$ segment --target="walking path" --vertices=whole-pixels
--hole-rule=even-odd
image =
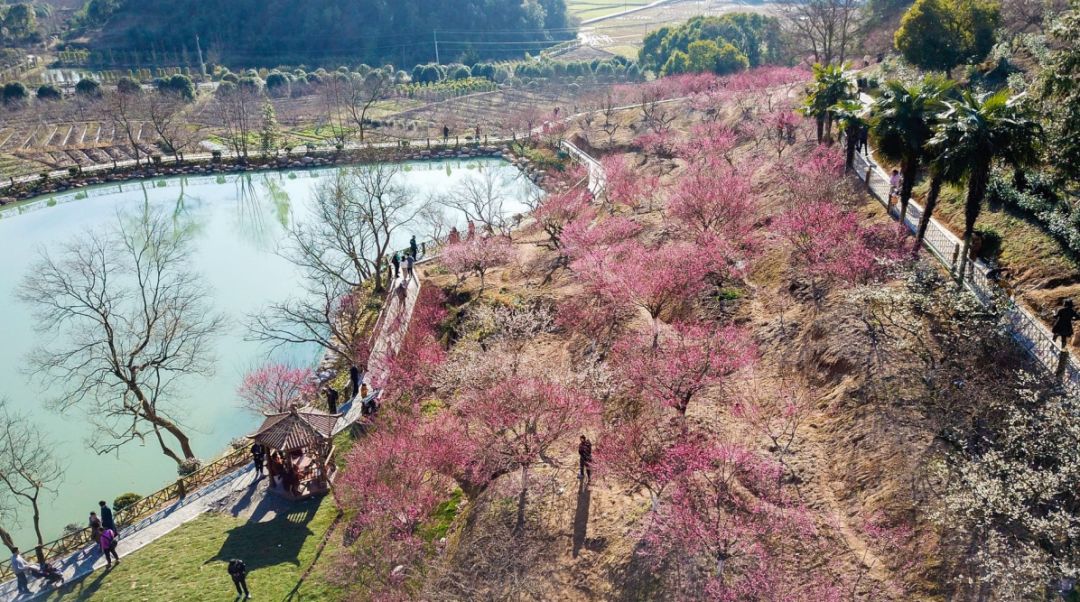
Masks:
[[[224,502],[254,486],[256,480],[253,465],[249,463],[143,519],[121,530],[117,552],[123,558],[150,544],[209,510],[220,509]],[[390,361],[400,348],[405,336],[421,286],[418,277],[408,278],[401,277],[394,282],[373,333],[372,351],[364,381],[373,387],[373,383],[383,383],[389,371]],[[66,583],[76,581],[105,566],[105,562],[97,547],[92,545],[53,562],[61,570]],[[0,584],[0,600],[27,601],[42,599],[55,589],[42,580],[30,578],[30,595],[18,595],[15,580]],[[333,433],[339,433],[360,418],[362,405],[354,399],[341,408],[343,415]],[[23,555],[33,563],[32,553]]]
[[[376,396],[384,384],[391,366],[390,362],[399,350],[407,330],[421,286],[418,277],[406,278],[403,273],[390,287],[385,304],[373,330],[371,338],[372,342],[366,371],[362,380],[373,391],[367,399],[354,398],[340,408],[343,415],[338,421],[333,432],[335,435],[344,430],[361,418],[363,402]]]
[[[979,259],[972,263],[965,285],[985,305],[1003,302],[1005,319],[1012,337],[1025,351],[1051,374],[1060,374],[1063,383],[1073,391],[1080,391],[1080,364],[1055,344],[1049,328],[1028,310],[1020,305],[986,276],[990,268]],[[952,271],[957,270],[962,241],[937,220],[931,218],[923,243],[943,265]],[[889,207],[889,175],[874,162],[868,150],[866,156],[856,153],[854,171],[856,176],[863,180],[874,197],[888,208],[890,214],[899,217],[899,206]],[[573,157],[588,167],[590,191],[597,197],[604,189],[606,180],[601,163],[568,141],[564,141],[563,146]],[[910,231],[916,231],[923,213],[923,207],[912,199],[908,205],[907,212],[901,221]]]
[[[252,463],[239,469],[173,503],[138,522],[121,530],[117,550],[121,559],[164,536],[178,527],[194,519],[236,493],[247,489],[255,483],[255,475]],[[104,559],[96,546],[89,546],[53,563],[62,571],[65,583],[76,581],[105,566]],[[15,580],[0,585],[0,599],[23,602],[42,599],[54,589],[43,580],[30,578],[31,595],[18,595]],[[34,562],[31,552],[24,555],[30,563]]]

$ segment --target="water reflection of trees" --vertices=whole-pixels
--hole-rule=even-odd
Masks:
[[[275,247],[281,231],[288,227],[291,217],[291,198],[280,182],[282,174],[274,173],[265,173],[254,177],[250,174],[245,174],[235,179],[237,204],[237,224],[241,235],[263,249],[269,249]]]

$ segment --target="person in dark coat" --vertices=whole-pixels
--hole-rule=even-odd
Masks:
[[[263,445],[256,442],[251,446],[250,450],[255,469],[257,474],[262,475],[263,471],[265,459],[265,449]]]
[[[99,538],[102,530],[102,525],[101,521],[95,512],[90,512],[88,525],[91,530],[91,539],[96,542]]]
[[[394,270],[394,279],[396,280],[399,276],[401,259],[399,253],[395,252],[392,257],[391,262],[393,266]]]
[[[448,139],[450,132],[449,127],[445,125],[444,124],[443,133],[443,137],[445,143]]]
[[[358,367],[352,364],[349,369],[349,374],[352,392],[350,398],[354,398],[359,394],[360,380],[360,373]]]
[[[336,414],[338,409],[339,394],[333,387],[327,387],[325,391],[327,400],[328,412],[331,414]]]
[[[418,245],[414,234],[410,239],[410,248],[411,254],[414,259],[419,259],[418,251],[419,253]]]
[[[588,476],[587,482],[591,482],[592,443],[585,435],[581,435],[578,451],[579,455],[579,474],[578,479],[583,479]]]
[[[867,154],[868,146],[868,134],[869,130],[868,127],[860,127],[858,134],[857,150],[861,151],[864,155]]]
[[[112,510],[110,509],[105,501],[99,501],[101,526],[105,529],[111,529],[115,531],[117,530],[114,520]]]
[[[1053,338],[1055,342],[1060,337],[1062,350],[1066,349],[1069,340],[1073,334],[1073,327],[1072,322],[1080,317],[1076,311],[1072,299],[1065,299],[1062,303],[1062,305],[1055,314],[1052,327]]]
[[[456,227],[451,227],[448,237],[448,244],[458,244],[461,240],[461,236],[459,232]]]
[[[227,571],[231,578],[237,591],[237,598],[251,599],[251,595],[246,582],[247,571],[245,561],[238,559],[233,559],[228,562]]]

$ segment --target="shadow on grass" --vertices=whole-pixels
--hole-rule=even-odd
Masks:
[[[109,572],[106,570],[99,570],[91,574],[95,577],[89,580],[89,575],[80,579],[67,583],[47,594],[44,599],[51,600],[61,598],[77,601],[90,600],[97,594]]]
[[[205,561],[204,565],[219,561],[225,563],[234,558],[243,560],[249,571],[286,563],[299,566],[299,554],[305,542],[313,533],[309,526],[319,507],[321,499],[310,499],[281,506],[273,518],[260,522],[267,512],[263,506],[271,508],[283,504],[272,495],[264,498],[249,521],[230,530],[220,550],[212,557]]]

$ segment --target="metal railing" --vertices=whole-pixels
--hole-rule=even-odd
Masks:
[[[155,513],[171,502],[185,497],[249,462],[249,453],[245,447],[234,451],[161,489],[142,498],[136,502],[114,514],[114,520],[120,530],[135,524],[141,519]],[[41,553],[47,561],[51,562],[58,558],[96,544],[91,538],[91,529],[87,527],[69,533],[42,546]],[[0,582],[15,578],[10,566],[10,559],[0,560]],[[31,559],[31,553],[36,553],[36,545],[23,548],[25,557]]]
[[[600,162],[592,157],[568,140],[562,140],[562,147],[573,157],[587,168],[589,179],[589,183],[588,188],[594,197],[599,197],[605,189],[606,185],[606,175]]]
[[[1060,374],[1064,383],[1071,388],[1080,390],[1080,367],[1072,357],[1063,357],[1062,349],[1054,342],[1052,332],[1037,318],[988,278],[989,267],[980,260],[970,260],[969,276],[965,280],[965,286],[985,305],[1000,303],[1004,309],[1004,317],[1012,337],[1028,354],[1052,374]],[[935,219],[930,219],[923,242],[926,248],[953,273],[960,268],[962,241]],[[867,184],[869,190],[878,201],[889,208],[890,215],[895,215],[899,219],[899,205],[890,207],[890,186],[887,174],[866,156],[856,153],[853,172]],[[916,231],[923,214],[923,207],[912,200],[902,221],[912,232]]]

